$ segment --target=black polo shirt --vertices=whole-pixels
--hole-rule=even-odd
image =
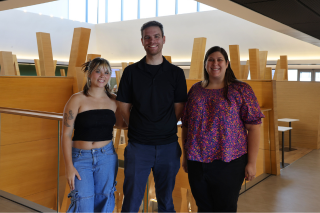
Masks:
[[[174,107],[174,103],[187,102],[187,93],[186,80],[182,69],[170,63],[163,57],[163,62],[156,72],[147,69],[146,61],[146,56],[142,60],[125,68],[121,79],[117,97],[118,101],[132,104],[131,114],[130,112],[128,135],[130,142],[153,145],[158,145],[171,143],[177,141],[177,122]]]

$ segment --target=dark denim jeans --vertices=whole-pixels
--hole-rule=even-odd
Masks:
[[[113,146],[113,141],[101,148],[89,150],[83,150],[75,148],[72,148],[72,158],[74,166],[79,173],[81,180],[75,177],[75,189],[69,195],[71,198],[71,204],[67,212],[112,212],[115,205],[115,199],[114,194],[116,182],[116,178],[118,167],[118,158]]]
[[[146,185],[151,169],[153,170],[158,208],[158,212],[175,212],[173,203],[172,194],[175,184],[175,179],[180,167],[181,148],[178,142],[162,145],[146,145],[128,142],[129,143],[125,150],[124,157],[125,155],[124,170],[125,178],[123,187],[124,197],[122,212],[138,212],[140,206],[143,198]]]

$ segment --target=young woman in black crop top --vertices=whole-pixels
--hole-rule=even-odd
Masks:
[[[64,110],[64,117],[62,139],[62,145],[66,169],[66,176],[71,192],[69,195],[71,202],[68,212],[112,212],[115,204],[114,195],[117,171],[118,167],[118,159],[113,147],[112,138],[112,134],[114,125],[118,128],[125,128],[126,126],[118,109],[116,100],[116,96],[110,93],[108,83],[111,76],[111,67],[107,60],[100,58],[96,58],[82,65],[87,77],[87,82],[82,91],[73,95],[67,103]],[[75,134],[72,139],[73,129]]]

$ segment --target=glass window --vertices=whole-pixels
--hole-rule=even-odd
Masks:
[[[178,3],[178,14],[190,13],[197,12],[197,2],[193,0],[179,0]]]
[[[105,23],[105,7],[106,9],[105,2],[107,1],[103,0],[98,0],[98,23]]]
[[[88,3],[88,23],[97,24],[98,12],[98,1],[96,0],[89,0]]]
[[[138,0],[123,0],[123,20],[130,20],[137,19],[138,5]]]
[[[297,76],[298,70],[296,69],[289,69],[288,72],[288,81],[297,81]]]
[[[315,72],[315,81],[320,81],[320,72]]]
[[[205,4],[200,3],[200,12],[204,11],[217,10],[217,9],[212,7]]]
[[[311,72],[300,72],[300,81],[311,81]]]
[[[163,16],[174,15],[175,13],[175,2],[177,1],[173,0],[158,0],[158,16]]]
[[[69,0],[69,19],[72,20],[83,22],[87,21],[86,20],[86,0]]]
[[[108,22],[114,22],[121,21],[121,0],[108,0]]]
[[[140,18],[146,18],[155,17],[156,15],[156,0],[140,0]]]

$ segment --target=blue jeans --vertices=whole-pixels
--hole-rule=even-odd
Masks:
[[[175,212],[173,203],[172,194],[175,184],[175,179],[180,167],[181,148],[178,142],[162,145],[144,145],[142,144],[129,142],[128,146],[125,149],[124,155],[125,159],[124,166],[124,171],[125,177],[123,189],[124,195],[124,199],[122,208],[122,212],[138,212],[140,206],[144,195],[146,184],[151,170],[152,168],[155,183],[155,187],[158,206],[158,212]]]
[[[116,182],[116,178],[118,167],[118,158],[115,152],[112,141],[104,147],[89,150],[85,150],[74,148],[72,148],[72,158],[74,167],[76,168],[81,178],[81,181],[75,176],[75,189],[67,196],[71,198],[71,204],[67,212],[112,212],[115,205],[115,199],[114,194]]]

